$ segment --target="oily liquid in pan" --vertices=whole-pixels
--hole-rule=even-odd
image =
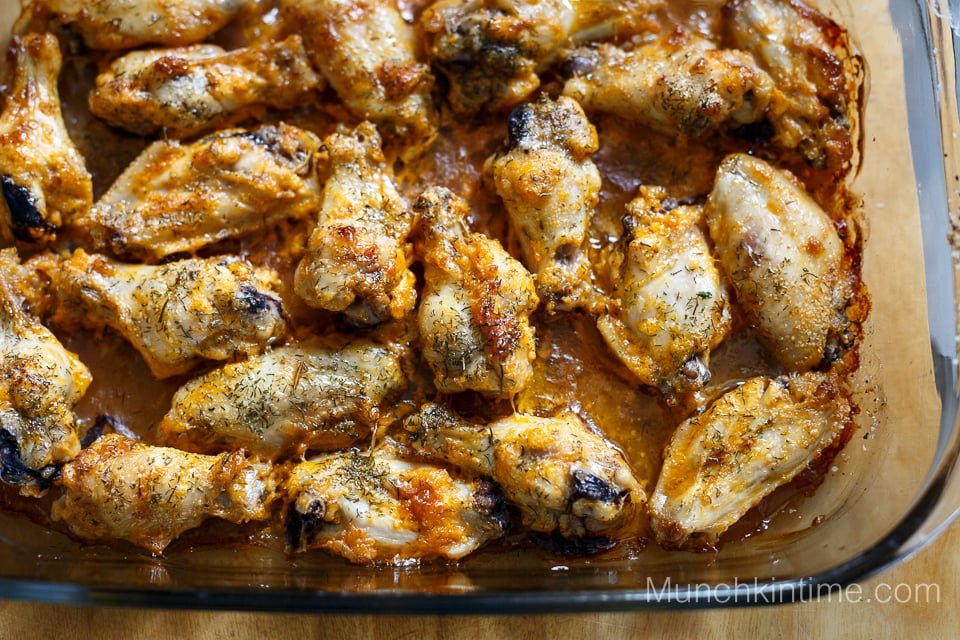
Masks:
[[[664,446],[675,425],[691,414],[693,406],[666,407],[658,398],[639,389],[631,375],[607,349],[589,316],[574,312],[552,319],[536,316],[538,347],[534,383],[516,398],[517,411],[543,414],[560,407],[572,408],[623,450],[641,482],[649,489],[655,484]],[[591,240],[596,253],[618,235],[623,207],[641,184],[662,184],[677,198],[694,198],[709,192],[716,166],[725,152],[750,150],[755,141],[727,139],[725,148],[695,143],[679,150],[668,136],[641,130],[612,116],[591,117],[601,136],[601,148],[594,158],[604,178],[599,210],[592,223]],[[154,428],[168,408],[171,395],[186,378],[155,381],[134,351],[112,334],[97,335],[83,330],[69,334],[57,331],[67,348],[77,352],[94,374],[94,384],[76,411],[87,426],[100,414],[109,414],[148,442],[158,441]],[[445,185],[470,199],[476,228],[501,239],[515,256],[519,253],[494,196],[481,183],[482,162],[498,148],[505,135],[505,113],[478,121],[452,117],[444,118],[440,138],[432,153],[416,164],[398,164],[398,178],[408,198],[425,185]],[[144,139],[123,134],[88,116],[85,103],[96,69],[91,60],[79,56],[68,63],[60,79],[65,117],[72,136],[86,158],[99,196],[145,144]],[[297,323],[320,332],[334,322],[331,317],[297,305],[291,291],[293,261],[285,249],[293,239],[303,241],[310,229],[294,223],[262,238],[229,242],[202,253],[237,252],[253,261],[280,267],[284,277],[284,299]],[[699,399],[704,404],[741,381],[757,375],[776,375],[780,369],[747,331],[732,335],[711,357],[712,380]],[[838,185],[835,173],[812,169],[797,157],[783,163],[799,175],[835,219],[852,221],[845,229],[852,234],[858,233],[851,200]],[[746,537],[764,528],[775,510],[797,492],[806,493],[822,479],[834,450],[792,483],[769,498],[726,535],[725,539]],[[254,525],[239,530],[213,522],[183,536],[169,551],[256,539],[259,544],[282,545],[282,532],[261,536]],[[329,92],[319,107],[266,115],[266,120],[281,120],[326,134],[343,116]],[[711,30],[717,12],[693,2],[671,5],[674,17],[694,30]],[[491,417],[510,410],[467,394],[456,399],[453,408]],[[8,505],[30,511],[41,520],[46,512],[42,502],[28,504],[3,487]],[[544,90],[555,94],[561,85],[549,73],[544,75]],[[617,553],[631,553],[643,547],[643,541],[627,541]],[[489,546],[483,553],[495,553],[499,545],[509,547],[518,542],[513,540]],[[225,41],[237,36],[228,30],[216,37]]]

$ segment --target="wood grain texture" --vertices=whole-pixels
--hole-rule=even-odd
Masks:
[[[914,558],[862,584],[863,602],[823,601],[791,605],[662,613],[463,617],[421,616],[399,617],[267,614],[96,608],[0,601],[0,639],[56,637],[60,640],[171,640],[216,640],[250,638],[315,638],[352,640],[360,638],[490,640],[496,638],[542,639],[568,637],[613,640],[638,637],[695,637],[699,639],[750,637],[781,638],[785,637],[916,638],[937,638],[960,626],[960,525],[954,526]],[[910,602],[877,603],[874,596],[891,597],[898,585],[907,585],[919,598],[900,597]],[[917,585],[935,585],[926,594]],[[907,587],[899,586],[900,596],[906,596]]]

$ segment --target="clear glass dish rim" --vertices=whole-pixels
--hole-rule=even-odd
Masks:
[[[124,585],[97,585],[0,576],[0,598],[63,604],[204,610],[247,610],[281,612],[369,614],[512,614],[676,610],[681,609],[794,603],[822,597],[882,571],[910,557],[940,534],[960,513],[957,504],[931,522],[949,487],[960,484],[956,466],[960,457],[960,393],[957,369],[955,295],[928,298],[934,376],[942,405],[937,453],[923,488],[910,509],[891,530],[868,549],[825,571],[805,577],[730,585],[675,585],[668,592],[640,589],[489,590],[463,593],[429,593],[413,590],[380,590],[368,593],[317,590],[229,588],[141,588]],[[940,91],[940,80],[948,73],[960,74],[957,54],[960,44],[960,26],[960,0],[948,0],[946,11],[939,0],[913,0],[909,3],[923,30],[924,48],[904,49],[904,67],[920,73],[905,73],[908,84],[922,85],[925,77]],[[927,194],[930,206],[925,206],[921,192],[921,223],[925,258],[935,250],[951,256],[948,236],[941,230],[950,223],[945,178],[940,185],[944,193]],[[944,151],[944,141],[960,154],[960,148],[943,129],[942,117],[957,119],[958,96],[951,96],[946,114],[939,112],[939,105],[908,105],[910,128],[920,117],[939,123],[938,150]],[[954,264],[933,264],[926,262],[926,282],[946,281],[954,294]],[[960,87],[960,75],[956,75],[953,87]]]

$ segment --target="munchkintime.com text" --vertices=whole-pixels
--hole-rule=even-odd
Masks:
[[[800,600],[818,600],[822,602],[852,603],[899,604],[915,603],[924,604],[938,604],[941,600],[941,592],[939,583],[890,583],[882,582],[870,585],[852,584],[847,585],[807,582],[802,579],[793,583],[770,583],[755,579],[751,581],[735,580],[729,583],[707,584],[676,584],[669,578],[659,583],[649,576],[645,585],[654,602],[710,602],[720,604],[768,604],[785,603]]]

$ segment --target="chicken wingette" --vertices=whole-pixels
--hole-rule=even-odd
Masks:
[[[428,147],[436,135],[436,114],[431,95],[433,79],[429,66],[418,60],[418,45],[413,27],[404,20],[394,0],[284,0],[281,15],[299,29],[312,60],[355,117],[373,122],[386,137],[404,143],[404,157],[412,158]]]
[[[60,228],[74,217],[85,213],[92,206],[93,196],[92,178],[86,168],[85,161],[71,139],[64,123],[57,83],[62,64],[59,42],[53,34],[30,34],[13,39],[14,75],[0,118],[0,187],[3,196],[0,200],[0,237],[6,240],[49,243],[55,239]]]
[[[172,46],[180,46],[198,43],[219,30],[255,0],[28,0],[13,32],[22,34],[25,29],[55,30],[61,27],[80,36],[88,48],[95,49],[127,49],[150,43]]]
[[[502,200],[520,244],[524,264],[536,277],[538,295],[549,312],[591,306],[594,292],[592,269],[586,252],[589,224],[598,204],[601,184],[600,173],[590,157],[599,147],[596,131],[577,102],[565,96],[555,101],[543,96],[539,101],[520,105],[508,116],[508,136],[506,147],[489,158],[484,167],[486,177]]]
[[[851,50],[844,30],[828,18],[800,0],[731,0],[722,8],[726,30],[725,39],[734,47],[750,52],[760,66],[768,72],[786,99],[785,108],[779,116],[771,120],[775,130],[774,142],[784,149],[796,149],[815,168],[850,169],[855,151],[858,120],[858,89],[861,78],[860,62]]]
[[[108,434],[100,437],[63,468],[58,484],[64,491],[51,508],[51,518],[64,522],[73,534],[86,541],[126,540],[159,555],[177,537],[214,516],[238,524],[250,521],[264,521],[270,518],[272,504],[277,497],[278,474],[272,465],[247,456],[242,450],[212,456],[190,453],[171,448],[148,445],[119,434]]]
[[[374,325],[388,319],[400,319],[412,310],[416,302],[415,278],[409,267],[410,258],[406,240],[414,222],[412,213],[402,200],[395,183],[393,171],[382,153],[380,134],[370,122],[364,122],[352,131],[340,130],[325,139],[321,156],[322,175],[324,184],[317,223],[309,238],[304,256],[298,265],[295,276],[295,291],[309,306],[343,313],[352,324],[363,326]]]
[[[754,378],[722,396],[705,412],[689,419],[678,427],[666,448],[663,466],[650,501],[651,523],[658,542],[667,548],[690,547],[713,548],[718,536],[773,490],[792,479],[831,446],[850,423],[853,410],[849,397],[840,389],[836,375],[822,372],[809,372],[776,378]]]
[[[441,0],[429,6],[421,16],[429,60],[449,79],[451,107],[460,112],[494,111],[511,108],[529,97],[540,85],[539,75],[556,59],[564,47],[574,43],[616,36],[624,37],[657,28],[651,16],[665,4],[657,0]]]
[[[314,134],[290,125],[261,125],[255,129],[232,129],[214,133],[188,145],[172,140],[159,140],[145,149],[87,214],[75,221],[79,232],[90,237],[97,248],[108,249],[121,257],[155,261],[176,253],[194,251],[214,242],[263,230],[285,219],[301,219],[313,213],[318,206],[320,189],[315,156],[321,142]]]
[[[155,377],[162,378],[187,372],[203,359],[226,360],[255,354],[285,336],[286,323],[280,299],[270,288],[265,274],[258,273],[246,260],[228,256],[176,261],[157,266],[124,264],[77,249],[71,257],[53,264],[51,274],[58,304],[52,322],[61,326],[111,327],[125,337],[143,357]]]
[[[79,428],[73,408],[85,393],[92,380],[90,372],[75,354],[64,348],[55,335],[24,309],[24,300],[14,279],[21,269],[15,250],[8,249],[0,252],[0,480],[21,486],[23,495],[36,495],[48,488],[59,466],[75,457],[80,451]]]
[[[533,374],[532,362],[536,354],[534,331],[528,318],[538,305],[533,278],[496,240],[470,230],[467,221],[470,211],[466,201],[444,188],[429,188],[415,201],[414,208],[420,219],[422,241],[418,244],[424,265],[424,289],[418,311],[418,321],[425,359],[433,372],[435,385],[443,393],[455,393],[469,389],[493,396],[511,397],[526,386]]]
[[[764,342],[783,367],[792,371],[805,370],[835,359],[854,339],[855,325],[847,315],[847,307],[853,307],[857,291],[858,274],[832,220],[792,177],[756,157],[735,153],[725,159],[718,170],[715,183],[705,205],[710,234],[724,273],[735,289],[737,302]]]
[[[493,483],[482,479],[462,479],[447,468],[403,459],[389,448],[381,447],[369,453],[352,451],[321,456],[296,465],[282,488],[287,503],[286,524],[289,545],[292,550],[324,549],[356,563],[382,563],[405,565],[431,559],[459,560],[485,543],[501,536],[506,526],[508,512],[502,497]]]
[[[661,389],[669,401],[675,400],[676,393],[701,388],[710,378],[708,366],[709,352],[721,343],[731,328],[731,315],[725,286],[701,225],[704,221],[702,208],[694,205],[672,206],[664,189],[657,187],[641,187],[638,196],[628,204],[623,220],[624,234],[613,250],[610,259],[613,304],[598,317],[597,326],[610,348],[643,384]]]
[[[580,48],[570,54],[564,66],[574,74],[564,85],[563,94],[575,99],[589,112],[612,113],[667,135],[698,139],[721,129],[732,129],[756,122],[780,110],[783,98],[768,74],[758,67],[750,54],[738,50],[719,49],[707,39],[678,31],[656,41],[627,51],[611,44],[602,44],[597,48]]]
[[[468,422],[440,405],[428,404],[405,420],[404,426],[407,432],[403,442],[424,458],[446,462],[468,473],[491,478],[499,484],[507,500],[518,509],[524,526],[533,532],[556,535],[571,541],[602,537],[617,540],[639,534],[644,529],[643,512],[646,495],[619,451],[591,430],[575,414],[567,413],[551,418],[517,414],[486,424]]]
[[[406,380],[400,359],[387,349],[364,340],[338,342],[314,340],[309,342],[286,345],[237,363],[232,363],[189,381],[176,392],[169,412],[159,426],[169,444],[190,450],[213,452],[240,447],[265,458],[276,459],[315,450],[330,451],[346,447],[370,435],[379,425],[385,403],[404,388]]]
[[[97,77],[96,86],[89,96],[89,106],[92,113],[112,125],[140,135],[151,135],[161,131],[168,137],[184,138],[235,123],[264,108],[290,109],[308,101],[313,91],[322,85],[320,78],[311,68],[299,36],[294,35],[280,42],[266,42],[228,52],[215,45],[204,44],[181,48],[140,50],[129,53],[114,61]]]

